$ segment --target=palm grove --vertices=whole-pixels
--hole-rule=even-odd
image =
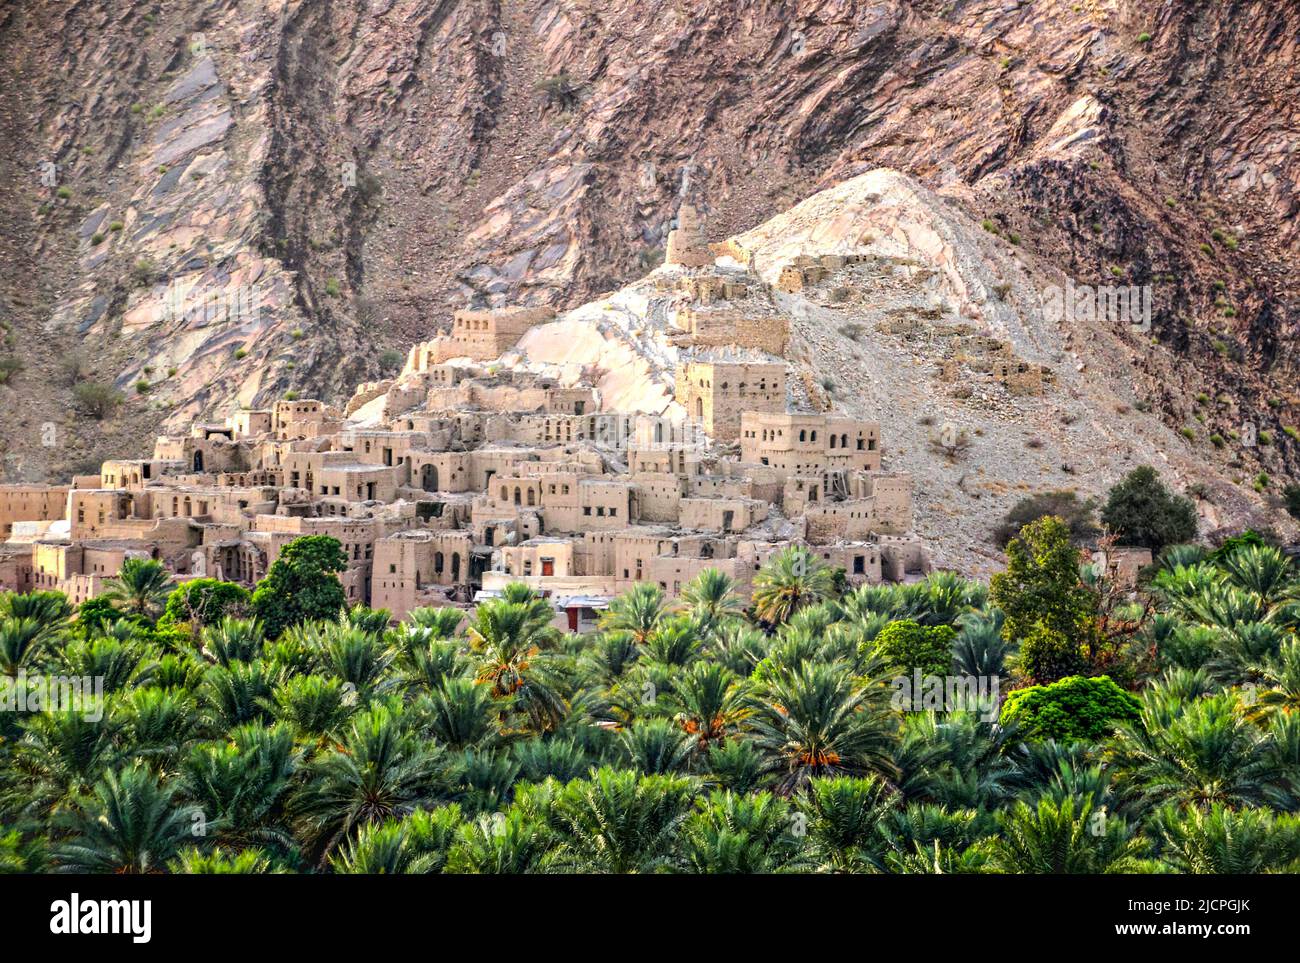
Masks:
[[[1280,551],[1251,533],[1212,550],[1186,544],[1187,512],[1150,475],[1120,483],[1102,514],[1107,525],[1159,550],[1140,592],[1121,592],[1079,554],[1077,520],[1032,512],[1007,546],[1008,569],[986,585],[939,572],[916,584],[846,587],[844,576],[798,546],[781,551],[755,577],[752,598],[739,598],[728,576],[706,570],[671,604],[655,585],[641,584],[611,603],[596,634],[580,637],[555,630],[551,605],[520,584],[473,610],[421,609],[393,628],[386,612],[347,607],[335,573],[347,564],[336,541],[313,535],[289,545],[254,592],[205,578],[173,586],[158,562],[129,561],[108,593],[73,610],[57,592],[0,595],[0,680],[11,710],[0,714],[0,871],[247,873],[804,872],[939,873],[1267,872],[1300,869],[1300,574]],[[989,707],[899,703],[900,681],[924,677],[982,679],[1002,695]],[[58,705],[23,711],[15,693],[51,676],[102,680],[102,713]]]

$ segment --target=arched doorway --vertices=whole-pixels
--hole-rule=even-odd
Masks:
[[[423,490],[427,492],[437,492],[439,487],[438,471],[436,466],[430,464],[426,464],[422,467],[421,476]]]
[[[202,451],[196,450],[193,456],[193,467],[195,472],[202,472],[204,469],[204,460]]]

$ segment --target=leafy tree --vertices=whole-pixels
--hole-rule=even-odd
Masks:
[[[1197,533],[1197,517],[1194,504],[1190,499],[1173,494],[1162,482],[1156,470],[1150,466],[1142,466],[1133,470],[1110,490],[1101,514],[1102,521],[1120,540],[1121,544],[1143,546],[1157,553],[1165,546],[1191,541]]]
[[[918,668],[923,675],[945,676],[950,673],[953,661],[952,646],[957,633],[951,626],[943,625],[926,628],[911,619],[890,622],[875,638],[874,646],[876,654],[893,670],[908,675]]]
[[[1032,686],[1011,692],[1004,703],[1001,714],[1002,724],[1016,724],[1022,732],[1034,738],[1055,740],[1059,742],[1085,741],[1092,742],[1099,740],[1113,729],[1118,722],[1137,720],[1140,712],[1140,701],[1119,687],[1107,676],[1091,678],[1070,676],[1045,686]]]
[[[1080,554],[1070,541],[1068,529],[1059,518],[1047,517],[1031,523],[1007,546],[1008,568],[991,579],[991,600],[1004,614],[1003,637],[1020,645],[1018,665],[1021,674],[1037,684],[1048,683],[1082,669],[1083,653],[1100,642],[1095,598],[1079,578]]]
[[[208,578],[200,578],[181,583],[167,598],[163,620],[179,623],[190,622],[202,627],[217,624],[228,615],[239,616],[244,615],[251,602],[251,596],[248,590],[234,583]]]
[[[287,628],[309,621],[334,619],[347,602],[346,595],[337,575],[346,568],[348,559],[339,542],[330,536],[314,535],[297,538],[284,547],[266,575],[257,585],[251,600],[253,612],[262,624],[268,637],[276,638]]]
[[[1027,525],[1043,517],[1054,516],[1062,519],[1068,527],[1072,541],[1079,544],[1099,534],[1100,530],[1094,518],[1096,499],[1081,499],[1074,490],[1057,490],[1032,495],[1018,501],[1006,515],[997,528],[995,535],[997,543],[1004,547]]]

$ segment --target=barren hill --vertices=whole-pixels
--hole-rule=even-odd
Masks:
[[[14,0],[0,15],[0,302],[9,374],[0,389],[4,480],[64,476],[112,454],[143,454],[157,428],[295,391],[338,401],[467,304],[548,303],[571,309],[634,283],[654,267],[683,196],[703,209],[713,237],[750,236],[760,274],[826,239],[800,235],[802,218],[839,230],[818,206],[866,183],[889,201],[854,214],[888,272],[859,278],[863,302],[776,301],[794,319],[792,351],[840,407],[879,413],[894,454],[919,472],[933,461],[929,436],[949,421],[975,438],[965,459],[935,462],[934,521],[997,510],[1017,486],[1102,485],[1133,460],[1165,461],[1185,484],[1204,483],[1206,515],[1238,517],[1300,472],[1296,351],[1300,254],[1296,99],[1300,13],[1293,4],[1044,0],[693,2],[424,0],[324,3],[278,0]],[[954,351],[942,332],[880,334],[881,311],[963,317],[1056,371],[1059,386],[1035,402],[952,398],[964,380],[936,382],[930,370]],[[1146,335],[1045,325],[1033,313],[1046,286],[1151,284],[1154,322]],[[113,384],[126,401],[101,421],[73,396],[77,383]],[[663,379],[665,358],[649,356],[637,392]],[[1270,444],[1238,445],[1246,424]]]

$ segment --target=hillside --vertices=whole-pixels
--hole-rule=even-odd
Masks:
[[[885,420],[897,457],[926,470],[930,435],[947,419],[985,433],[963,463],[929,468],[956,490],[978,492],[981,515],[1010,497],[1000,488],[1069,482],[1093,489],[1134,460],[1167,462],[1183,484],[1205,484],[1207,525],[1237,518],[1261,501],[1252,490],[1262,472],[1266,496],[1300,471],[1296,426],[1298,11],[1287,5],[1129,2],[829,2],[725,4],[384,0],[370,5],[205,1],[22,0],[0,10],[0,307],[6,320],[8,355],[24,365],[0,387],[7,429],[0,434],[5,481],[63,477],[109,456],[144,453],[159,425],[173,427],[292,391],[341,402],[358,382],[380,375],[414,342],[445,326],[454,307],[545,302],[575,308],[644,276],[660,258],[680,199],[689,197],[704,211],[714,238],[761,229],[819,191],[884,166],[906,176],[925,210],[942,197],[944,220],[963,225],[941,292],[959,315],[964,298],[1033,360],[1058,371],[1061,389],[1016,422],[1012,411],[939,403],[930,381],[900,376],[933,360],[913,344],[839,334],[844,311],[803,307],[795,347],[816,375],[836,382],[835,403]],[[1030,292],[1067,280],[1153,286],[1151,332],[1142,340],[1046,329],[1027,316]],[[103,420],[87,416],[77,382],[113,384],[125,402]],[[936,490],[933,508],[963,518],[974,506]],[[1249,448],[1233,443],[1247,424],[1273,443]],[[888,256],[918,257],[907,237],[896,237]]]

